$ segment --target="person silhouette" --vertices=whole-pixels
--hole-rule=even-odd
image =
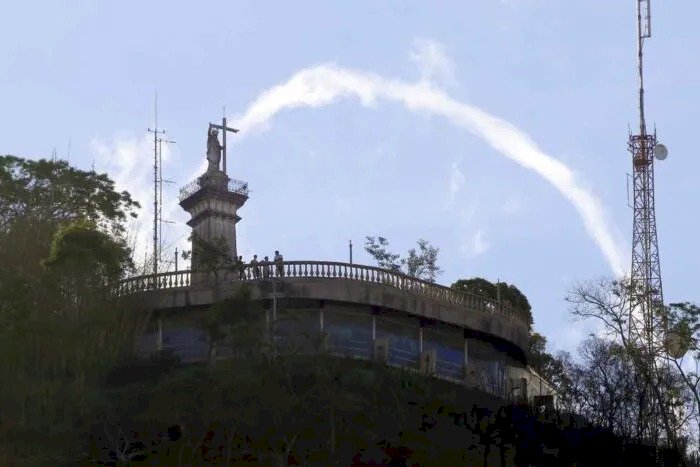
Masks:
[[[284,273],[283,256],[276,249],[275,253],[274,260],[276,267],[276,275],[279,277],[283,277]]]

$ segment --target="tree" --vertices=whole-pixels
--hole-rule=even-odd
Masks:
[[[486,298],[497,299],[497,290],[495,284],[485,279],[478,277],[474,278],[458,280],[451,285],[451,288],[481,296]]]
[[[209,338],[209,344],[208,359],[211,364],[216,357],[216,350],[223,342],[234,340],[232,344],[237,354],[241,355],[243,353],[249,354],[251,349],[264,347],[266,344],[263,339],[265,332],[261,329],[262,303],[253,297],[253,291],[250,285],[245,283],[240,283],[232,296],[213,304],[204,316],[202,326]]]
[[[640,412],[640,402],[644,396],[644,388],[639,384],[637,371],[629,355],[622,347],[607,340],[591,336],[588,340],[584,341],[580,348],[581,363],[574,366],[571,375],[575,389],[574,396],[576,411],[598,426],[612,430],[623,436],[634,437],[638,435],[637,429],[638,421],[645,415]]]
[[[667,309],[668,313],[668,328],[665,338],[666,349],[668,353],[668,358],[672,363],[689,392],[692,396],[697,435],[698,451],[700,451],[700,374],[698,370],[698,362],[700,362],[700,307],[690,302],[681,302],[679,303],[671,303]],[[695,361],[695,369],[685,363],[688,355]]]
[[[48,258],[42,262],[46,268],[59,270],[62,275],[84,275],[85,271],[90,271],[90,281],[96,280],[96,285],[109,285],[121,278],[125,272],[132,271],[134,266],[129,249],[121,238],[115,238],[99,230],[96,224],[90,221],[82,220],[77,221],[61,226],[54,236]]]
[[[468,279],[460,279],[452,284],[450,288],[470,293],[494,300],[499,299],[508,303],[517,310],[521,311],[528,321],[529,328],[532,329],[533,321],[531,310],[531,306],[526,296],[514,285],[503,282],[499,282],[493,283],[483,278],[477,277]]]
[[[527,361],[541,376],[556,387],[559,392],[565,389],[569,382],[567,372],[567,363],[570,359],[570,356],[564,352],[554,355],[547,351],[547,338],[537,332],[531,331],[529,341]]]
[[[41,262],[41,268],[28,268],[36,274],[22,274],[21,263],[10,272],[27,287],[13,293],[5,290],[0,319],[0,380],[16,382],[12,385],[0,385],[0,410],[4,415],[0,425],[0,433],[38,433],[46,426],[53,426],[63,440],[72,437],[75,430],[74,423],[80,419],[93,386],[110,366],[135,350],[135,343],[148,316],[135,297],[113,297],[111,286],[122,274],[121,266],[128,262],[128,251],[106,234],[91,227],[89,223],[79,222],[62,227],[55,234],[49,256]],[[0,451],[14,443],[0,435]],[[51,455],[52,449],[45,449],[30,455]],[[24,437],[30,443],[38,442],[34,436]],[[0,245],[6,239],[0,236]]]
[[[409,276],[424,280],[428,282],[435,282],[436,278],[442,271],[437,265],[437,257],[439,249],[431,245],[428,241],[421,239],[417,240],[418,250],[412,248],[408,251],[407,255],[404,259],[398,254],[392,253],[388,251],[388,239],[380,237],[366,236],[365,249],[375,260],[380,268],[388,269],[397,272],[403,272]]]
[[[122,355],[132,352],[139,330],[148,316],[133,297],[120,298],[112,296],[110,286],[131,267],[130,251],[124,242],[125,220],[134,216],[138,205],[126,192],[117,192],[107,175],[75,169],[63,161],[29,160],[3,155],[0,159],[0,380],[14,383],[0,385],[0,463],[18,456],[33,464],[48,460],[54,449],[63,449],[59,445],[21,452],[23,444],[9,441],[9,434],[39,433],[48,426],[53,426],[58,444],[74,436],[74,424],[84,410],[90,387],[99,379],[108,366]],[[30,445],[38,441],[33,436],[25,437]]]
[[[400,255],[388,252],[388,241],[386,238],[379,236],[380,237],[366,236],[365,249],[375,260],[380,268],[388,269],[397,272],[401,271],[400,260]]]
[[[136,217],[136,211],[140,206],[126,191],[118,192],[114,190],[114,182],[105,174],[98,174],[93,171],[87,172],[70,166],[65,160],[33,160],[7,155],[0,157],[0,231],[5,231],[15,219],[30,217],[57,224],[74,221],[80,218],[94,222],[102,229],[110,230],[116,234],[124,234],[126,220],[131,217]]]
[[[418,246],[419,250],[417,253],[415,248],[410,249],[406,258],[401,260],[401,263],[404,267],[408,275],[423,279],[429,282],[435,282],[436,276],[442,272],[440,268],[436,265],[437,257],[439,250],[431,245],[424,239],[418,239]]]
[[[575,285],[568,294],[567,300],[571,305],[571,312],[574,317],[580,319],[595,319],[603,325],[602,333],[622,350],[633,364],[636,379],[635,384],[644,389],[638,396],[639,409],[635,416],[636,429],[635,436],[639,439],[645,438],[656,443],[664,440],[674,447],[678,447],[682,434],[684,417],[677,409],[683,402],[682,390],[678,386],[678,373],[673,371],[662,347],[654,344],[651,355],[646,348],[641,348],[638,343],[646,341],[646,336],[639,336],[629,322],[631,315],[639,311],[634,309],[632,300],[633,290],[628,279],[617,280],[602,279],[595,281]],[[658,309],[654,317],[655,321],[663,320],[665,309]]]

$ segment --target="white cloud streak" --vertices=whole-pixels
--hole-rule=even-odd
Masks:
[[[485,238],[485,233],[481,230],[477,230],[473,238],[472,247],[474,255],[479,255],[484,253],[490,248],[490,244]]]
[[[459,253],[468,259],[470,259],[485,253],[490,249],[491,244],[486,238],[486,232],[482,229],[477,229],[472,235],[464,240],[458,247]]]
[[[466,180],[464,175],[462,171],[460,170],[458,162],[454,162],[450,168],[450,175],[449,179],[448,188],[444,209],[446,210],[450,208],[453,204],[455,200],[457,194],[464,184]]]
[[[402,103],[408,110],[442,116],[454,125],[463,128],[483,140],[497,151],[525,168],[534,171],[557,189],[577,210],[588,233],[598,246],[613,273],[619,276],[625,273],[622,251],[607,221],[601,201],[578,181],[572,170],[559,160],[546,154],[524,133],[510,123],[473,106],[459,102],[425,81],[411,83],[383,78],[375,74],[342,68],[331,64],[326,64],[303,69],[296,73],[286,82],[264,91],[234,123],[241,131],[241,136],[269,128],[270,120],[281,110],[305,107],[317,108],[332,104],[342,98],[358,97],[362,105],[373,107],[379,98]]]
[[[448,85],[452,85],[456,84],[454,73],[455,64],[448,55],[443,44],[435,40],[424,38],[418,38],[414,42],[409,54],[409,58],[419,69],[421,73],[421,81],[434,83],[438,82]]]

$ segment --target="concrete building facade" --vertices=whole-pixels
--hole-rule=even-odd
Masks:
[[[364,265],[318,261],[286,261],[280,264],[239,265],[233,270],[207,270],[201,259],[201,242],[219,247],[222,254],[232,260],[237,257],[236,225],[241,219],[237,213],[249,197],[247,183],[233,180],[213,166],[206,173],[181,190],[180,204],[191,216],[188,224],[199,241],[193,243],[192,269],[130,278],[122,282],[118,294],[141,294],[152,314],[148,330],[140,337],[139,352],[144,355],[170,350],[185,362],[205,361],[212,358],[209,337],[202,327],[203,317],[212,305],[234,295],[245,283],[253,292],[252,300],[262,301],[269,336],[278,351],[301,352],[329,351],[339,357],[371,359],[483,390],[501,397],[522,401],[545,400],[549,405],[556,402],[556,390],[528,366],[526,354],[529,336],[528,316],[507,304],[424,281],[393,271]],[[236,354],[236,341],[229,339],[217,344],[214,358],[233,358]]]

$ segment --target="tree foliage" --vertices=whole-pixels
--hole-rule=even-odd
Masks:
[[[668,357],[692,398],[698,449],[700,452],[700,373],[697,368],[700,361],[700,307],[690,302],[671,303],[668,308],[668,331],[666,337],[666,346],[672,350]],[[694,361],[695,365],[687,364],[688,360]]]
[[[602,335],[612,343],[618,354],[622,353],[633,367],[623,370],[635,378],[634,383],[640,390],[637,394],[638,410],[633,414],[635,427],[634,436],[638,439],[646,439],[655,443],[666,442],[673,446],[678,446],[683,442],[688,414],[697,414],[697,404],[688,406],[688,389],[686,373],[678,363],[668,358],[662,340],[655,337],[649,346],[639,344],[647,342],[646,332],[640,335],[634,326],[630,326],[630,318],[640,311],[635,308],[633,298],[636,292],[630,284],[629,279],[603,279],[574,286],[567,297],[573,316],[579,319],[592,319],[602,324]],[[654,310],[653,321],[656,336],[660,335],[668,315],[668,309],[660,307]]]
[[[442,271],[437,265],[437,258],[439,249],[431,245],[428,241],[421,239],[417,240],[418,249],[412,248],[409,250],[406,257],[402,258],[400,254],[393,253],[388,250],[389,246],[388,240],[384,237],[366,236],[365,249],[377,263],[378,267],[398,272],[402,272],[410,276],[430,282],[435,282],[436,278]]]
[[[696,360],[700,359],[700,307],[690,302],[681,302],[679,303],[671,303],[668,307],[668,329],[673,333],[673,337],[677,339],[679,347],[686,350]]]
[[[84,411],[93,386],[113,361],[133,351],[135,340],[148,317],[137,299],[113,297],[110,286],[131,267],[130,252],[124,241],[125,223],[138,206],[127,193],[114,191],[114,184],[107,176],[75,169],[63,161],[29,160],[3,155],[0,159],[0,380],[11,384],[0,384],[0,464],[8,466],[7,454],[35,466],[66,450],[62,444],[75,437],[74,424]],[[55,443],[45,443],[40,450],[30,447],[38,442],[36,435],[50,429]]]
[[[139,204],[125,191],[119,192],[114,190],[114,182],[105,174],[98,174],[93,171],[88,172],[70,166],[65,160],[33,160],[8,155],[0,157],[0,231],[6,230],[13,221],[20,218],[32,217],[57,224],[83,219],[94,222],[101,228],[108,229],[115,233],[124,233],[125,221],[130,217],[135,217]]]
[[[102,389],[102,403],[90,413],[96,422],[85,435],[91,455],[100,461],[119,460],[125,463],[139,460],[149,465],[348,465],[545,465],[647,465],[644,459],[668,456],[666,465],[677,465],[677,453],[656,450],[653,446],[636,446],[607,430],[576,416],[560,413],[535,414],[526,407],[515,406],[475,391],[371,362],[361,362],[320,355],[280,354],[273,359],[245,358],[223,361],[215,367],[175,368],[153,383]]]
[[[547,339],[542,335],[531,330],[530,334],[527,359],[529,365],[533,367],[540,375],[557,388],[565,388],[568,383],[566,369],[566,363],[571,357],[567,354],[562,352],[557,355],[550,354],[547,349]]]
[[[388,240],[384,237],[378,236],[380,237],[366,236],[365,249],[377,262],[378,267],[398,272],[401,270],[400,255],[388,251]]]
[[[514,308],[523,312],[528,320],[529,327],[532,328],[533,320],[531,312],[531,306],[526,296],[514,285],[503,282],[499,282],[493,283],[484,278],[476,277],[468,279],[461,279],[455,282],[451,286],[453,289],[474,294],[494,300],[499,299],[508,303]]]
[[[408,275],[415,277],[421,278],[430,282],[435,282],[437,275],[443,271],[436,265],[439,249],[430,245],[425,239],[418,239],[418,251],[414,248],[410,249],[406,258],[402,259],[401,263],[404,267]]]
[[[58,270],[63,273],[74,274],[87,270],[91,272],[92,277],[98,279],[99,283],[108,284],[121,277],[124,272],[133,270],[133,262],[128,248],[122,239],[113,237],[99,230],[95,224],[89,221],[79,220],[72,223],[61,226],[54,236],[48,258],[43,262],[44,266]]]

